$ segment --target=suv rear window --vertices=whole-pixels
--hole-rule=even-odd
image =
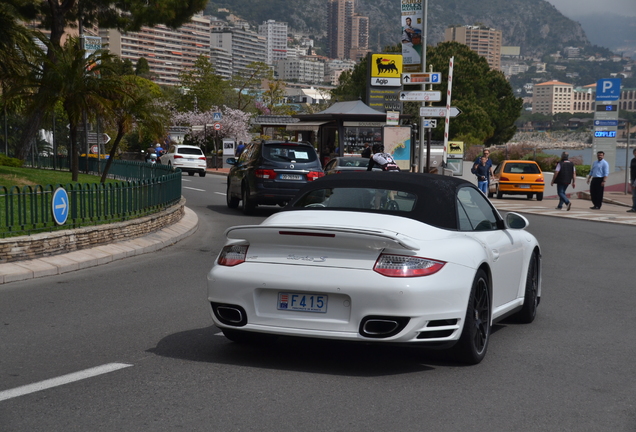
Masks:
[[[317,155],[315,151],[312,147],[292,144],[265,144],[263,150],[263,157],[268,160],[276,162],[289,162],[293,161],[297,163],[307,163],[317,161]]]
[[[202,155],[203,153],[200,149],[196,148],[177,148],[177,152],[178,154],[195,155]]]

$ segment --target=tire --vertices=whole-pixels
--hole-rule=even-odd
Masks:
[[[539,273],[539,259],[536,253],[533,253],[529,263],[527,275],[524,299],[523,307],[515,316],[517,322],[527,324],[532,323],[535,319],[538,306],[540,299],[538,295]]]
[[[503,196],[502,192],[500,192],[498,184],[496,188],[496,193],[497,199],[502,199],[502,195]]]
[[[472,286],[462,332],[460,339],[454,348],[455,352],[455,356],[460,362],[472,365],[480,363],[486,355],[491,330],[490,319],[491,321],[492,306],[487,275],[483,270],[479,270],[476,275]]]
[[[493,198],[494,194],[494,193],[489,191],[487,195],[489,199],[490,198]]]
[[[242,210],[245,215],[249,215],[253,213],[255,206],[255,204],[250,200],[249,195],[249,188],[246,184],[242,189]]]
[[[199,174],[200,177],[204,177],[206,176],[206,172],[204,171],[200,171]]]
[[[228,181],[226,193],[226,199],[227,207],[233,209],[237,208],[239,204],[240,200],[239,198],[231,196],[230,189],[230,185],[229,181]]]
[[[532,193],[528,193],[527,195],[527,199],[530,200],[532,199],[533,195]]]
[[[536,195],[537,201],[541,201],[543,200],[543,196],[544,194],[542,191],[541,193],[537,193]]]
[[[188,174],[190,176],[194,176],[195,173],[193,171],[189,171]]]

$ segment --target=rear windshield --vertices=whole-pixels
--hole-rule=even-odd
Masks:
[[[323,208],[327,209],[331,208],[365,210],[391,211],[400,212],[408,212],[412,211],[416,203],[417,196],[412,193],[401,191],[394,191],[383,189],[359,188],[329,188],[310,191],[295,202],[292,207],[309,207],[318,209]]]
[[[265,144],[263,151],[263,157],[271,161],[280,162],[288,162],[305,163],[317,161],[317,155],[313,147],[290,144]]]
[[[360,157],[356,157],[356,158],[345,159],[341,159],[339,163],[340,166],[345,167],[367,167],[369,164],[369,159]]]
[[[538,165],[529,163],[506,163],[503,172],[513,174],[540,174],[541,172]]]
[[[203,153],[200,149],[196,148],[177,148],[177,152],[178,154],[195,155],[202,155]]]

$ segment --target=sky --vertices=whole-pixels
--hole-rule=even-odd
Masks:
[[[609,12],[620,15],[627,16],[636,16],[636,0],[605,0],[601,1],[597,0],[546,0],[552,4],[564,15],[570,18],[598,13]]]

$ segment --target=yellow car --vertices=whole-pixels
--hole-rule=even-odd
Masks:
[[[526,195],[528,199],[532,199],[534,194],[539,202],[543,199],[545,186],[543,174],[540,167],[535,161],[525,160],[507,160],[499,164],[494,171],[490,182],[488,195],[491,199],[496,193],[497,198],[501,199],[503,195]]]

